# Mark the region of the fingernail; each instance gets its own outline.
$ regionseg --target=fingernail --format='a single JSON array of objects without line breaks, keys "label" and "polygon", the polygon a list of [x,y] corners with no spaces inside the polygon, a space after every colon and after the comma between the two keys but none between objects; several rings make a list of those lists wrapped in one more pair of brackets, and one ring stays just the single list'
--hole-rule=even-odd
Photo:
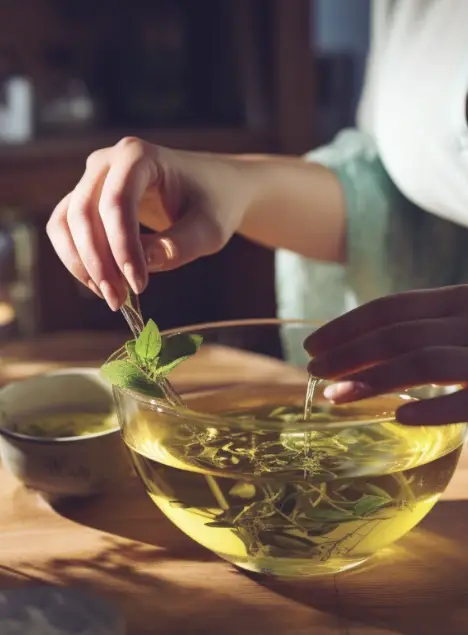
[{"label": "fingernail", "polygon": [[370,386],[361,382],[345,381],[326,386],[323,392],[324,397],[330,401],[335,402],[341,402],[357,400],[366,397],[370,392]]},{"label": "fingernail", "polygon": [[156,272],[164,270],[167,261],[167,257],[165,251],[162,247],[152,246],[146,251],[145,255],[148,271],[152,272]]},{"label": "fingernail", "polygon": [[113,287],[106,281],[102,281],[99,286],[103,296],[109,306],[113,311],[117,311],[119,307],[119,299],[117,294]]},{"label": "fingernail", "polygon": [[144,281],[142,277],[137,273],[135,266],[130,262],[125,263],[123,268],[125,277],[134,292],[138,294],[142,292],[144,288]]},{"label": "fingernail", "polygon": [[103,298],[103,296],[97,285],[91,280],[89,280],[87,284],[88,288],[95,294],[99,297],[102,298]]}]

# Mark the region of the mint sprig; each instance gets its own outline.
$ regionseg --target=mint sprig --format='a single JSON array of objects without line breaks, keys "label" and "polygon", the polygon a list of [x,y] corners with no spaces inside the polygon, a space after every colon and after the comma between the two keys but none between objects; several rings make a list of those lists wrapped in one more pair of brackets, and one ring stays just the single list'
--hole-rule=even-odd
[{"label": "mint sprig", "polygon": [[162,347],[162,338],[158,328],[153,320],[149,320],[138,338],[136,339],[134,348],[137,359],[150,367],[153,363],[157,364]]},{"label": "mint sprig", "polygon": [[199,349],[203,339],[200,335],[185,333],[178,333],[166,336],[162,336],[157,326],[153,320],[149,320],[138,338],[127,341],[124,348],[125,354],[124,359],[116,359],[106,362],[101,368],[101,376],[112,384],[120,388],[129,389],[153,397],[164,398],[164,392],[158,382],[167,377],[169,373],[181,363],[195,354]]}]

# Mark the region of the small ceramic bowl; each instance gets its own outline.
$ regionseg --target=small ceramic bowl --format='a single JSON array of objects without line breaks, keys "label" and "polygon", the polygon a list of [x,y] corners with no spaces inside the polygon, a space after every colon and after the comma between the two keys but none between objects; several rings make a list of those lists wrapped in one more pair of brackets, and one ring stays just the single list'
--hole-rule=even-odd
[{"label": "small ceramic bowl", "polygon": [[8,470],[26,486],[37,491],[49,500],[72,497],[83,497],[101,493],[113,487],[132,473],[131,464],[122,441],[117,419],[115,428],[98,433],[81,436],[48,438],[20,433],[22,419],[38,413],[73,411],[91,411],[112,413],[114,409],[111,386],[101,378],[97,369],[89,368],[76,368],[47,373],[10,384],[0,390],[0,456],[4,469]]}]

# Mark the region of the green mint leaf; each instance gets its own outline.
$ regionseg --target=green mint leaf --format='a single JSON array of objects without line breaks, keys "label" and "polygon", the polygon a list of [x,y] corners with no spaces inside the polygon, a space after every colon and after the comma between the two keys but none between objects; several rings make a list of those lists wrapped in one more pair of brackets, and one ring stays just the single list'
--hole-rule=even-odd
[{"label": "green mint leaf", "polygon": [[157,377],[166,377],[175,367],[195,354],[200,347],[203,340],[202,336],[188,333],[181,333],[172,335],[163,338],[162,346],[159,358],[154,372]]},{"label": "green mint leaf", "polygon": [[387,505],[392,502],[392,499],[373,495],[363,495],[357,502],[354,508],[354,514],[362,517],[370,515],[378,511]]},{"label": "green mint leaf", "polygon": [[341,522],[345,522],[353,519],[353,513],[347,513],[345,510],[341,511],[337,509],[322,509],[318,507],[308,514],[308,516],[311,520],[325,522],[337,523]]},{"label": "green mint leaf", "polygon": [[102,366],[100,372],[103,378],[110,382],[113,385],[120,388],[129,389],[152,397],[163,398],[164,396],[162,389],[149,378],[136,366],[131,362],[127,360],[117,360],[106,363]]},{"label": "green mint leaf", "polygon": [[136,352],[136,340],[131,340],[126,342],[125,346],[125,350],[129,360],[138,365],[141,361],[138,356]]},{"label": "green mint leaf", "polygon": [[155,363],[161,351],[162,339],[158,328],[154,321],[150,319],[137,339],[135,345],[135,352],[139,359],[146,365],[151,365]]}]

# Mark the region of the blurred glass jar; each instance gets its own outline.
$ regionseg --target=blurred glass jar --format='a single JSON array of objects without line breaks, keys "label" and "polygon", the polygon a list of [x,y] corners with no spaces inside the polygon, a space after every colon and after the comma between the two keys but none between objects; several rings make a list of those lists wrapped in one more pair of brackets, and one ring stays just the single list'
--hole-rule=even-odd
[{"label": "blurred glass jar", "polygon": [[16,212],[12,210],[0,210],[0,344],[16,337],[26,337],[36,334],[38,323],[36,305],[36,283],[35,274],[36,252],[35,229]]},{"label": "blurred glass jar", "polygon": [[44,53],[44,59],[48,72],[48,77],[42,88],[43,92],[38,111],[38,124],[42,133],[49,135],[75,132],[79,133],[85,130],[92,129],[98,122],[98,105],[81,75],[76,52],[68,46],[55,45],[47,48]]}]

